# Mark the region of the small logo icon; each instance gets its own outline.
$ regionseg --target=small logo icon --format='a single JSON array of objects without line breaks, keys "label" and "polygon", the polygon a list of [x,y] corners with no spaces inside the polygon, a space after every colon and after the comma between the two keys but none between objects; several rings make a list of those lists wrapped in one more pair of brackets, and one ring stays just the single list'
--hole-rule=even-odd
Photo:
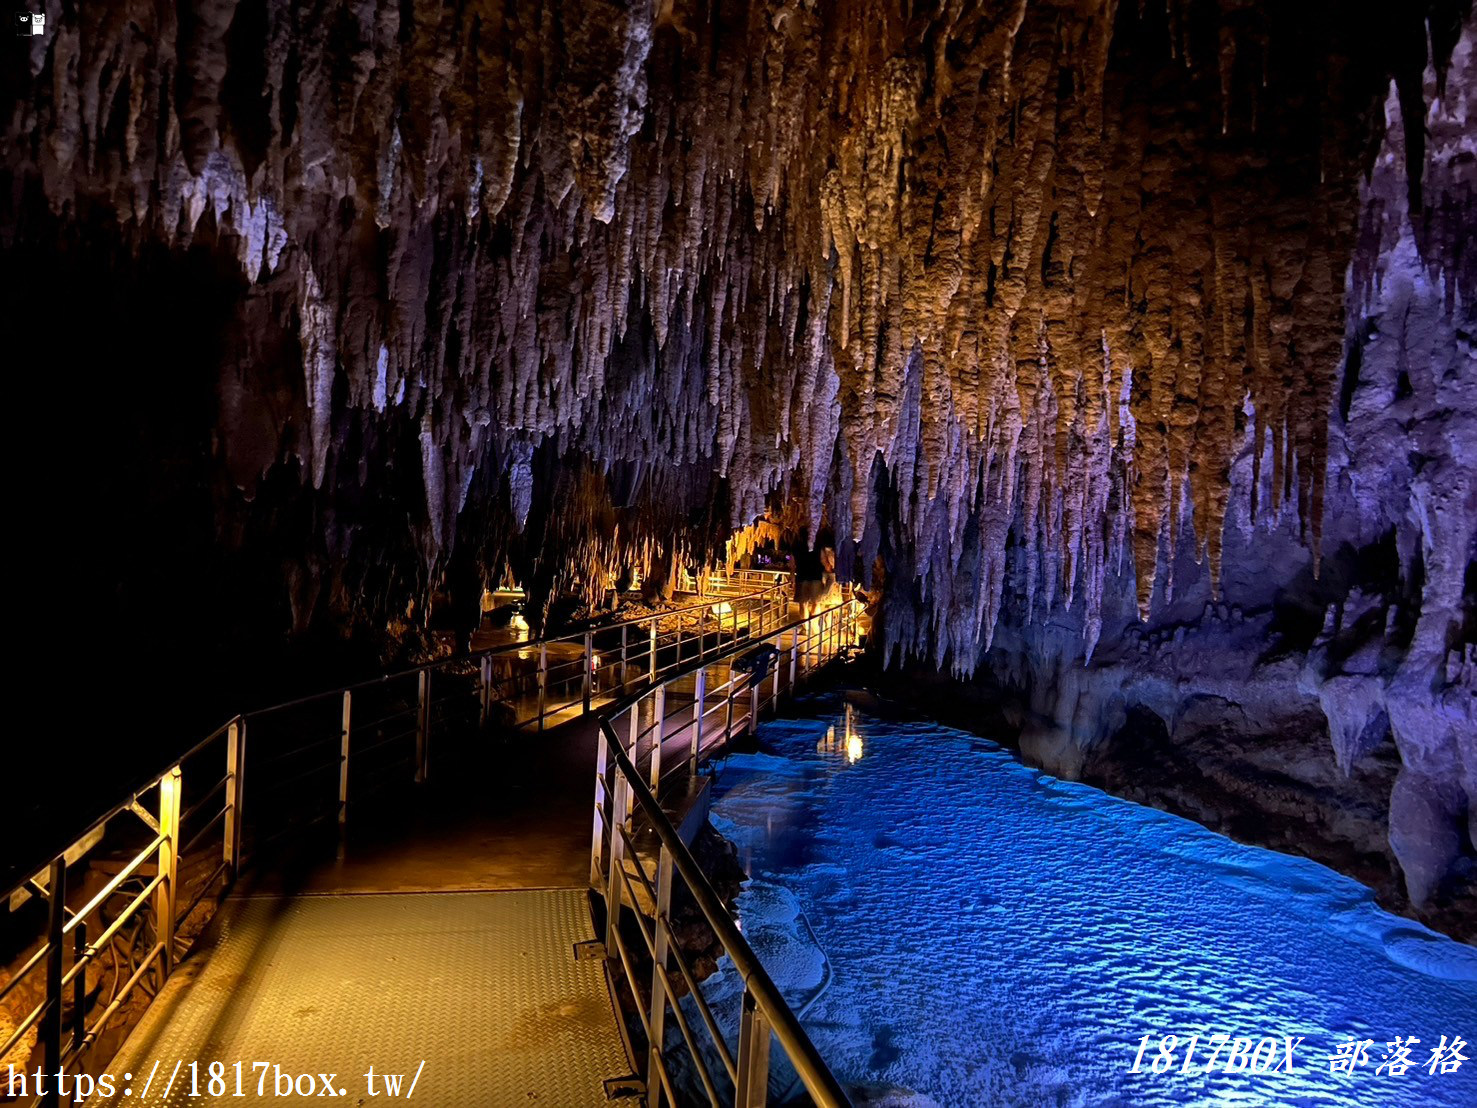
[{"label": "small logo icon", "polygon": [[46,17],[44,13],[16,12],[15,17],[16,35],[23,37],[42,36],[44,32]]}]

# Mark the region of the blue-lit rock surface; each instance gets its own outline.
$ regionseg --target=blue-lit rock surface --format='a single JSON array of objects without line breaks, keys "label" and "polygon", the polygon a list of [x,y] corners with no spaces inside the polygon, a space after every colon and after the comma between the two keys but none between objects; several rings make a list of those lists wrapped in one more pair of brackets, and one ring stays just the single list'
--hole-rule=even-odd
[{"label": "blue-lit rock surface", "polygon": [[[887,1103],[958,1105],[1250,1104],[1469,1105],[1477,1102],[1477,1060],[1449,1073],[1428,1074],[1425,1063],[1443,1035],[1477,1040],[1477,951],[1377,909],[1365,887],[1315,863],[1232,842],[1193,823],[1036,772],[990,742],[932,724],[898,724],[857,715],[853,742],[835,705],[818,719],[769,723],[762,730],[765,753],[730,757],[718,782],[712,822],[736,843],[754,879],[739,899],[744,930],[824,1055],[846,1084],[875,1088]],[[1230,1073],[1196,1073],[1131,1073],[1141,1036],[1302,1036],[1292,1073]],[[1389,1039],[1416,1036],[1416,1066],[1402,1076],[1375,1075]],[[1350,1037],[1374,1040],[1368,1064],[1352,1074],[1330,1073],[1329,1055]],[[720,1010],[735,1013],[739,985],[727,961],[705,989]]]}]

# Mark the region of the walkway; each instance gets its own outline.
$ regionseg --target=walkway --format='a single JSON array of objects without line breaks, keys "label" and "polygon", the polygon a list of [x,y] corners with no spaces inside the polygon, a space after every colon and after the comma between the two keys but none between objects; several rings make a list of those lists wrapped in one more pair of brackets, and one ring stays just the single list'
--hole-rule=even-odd
[{"label": "walkway", "polygon": [[[404,1092],[424,1060],[414,1094],[435,1105],[599,1105],[632,1076],[601,960],[575,958],[577,945],[594,942],[589,899],[589,805],[599,728],[585,717],[508,747],[472,746],[438,769],[427,788],[400,793],[347,823],[344,842],[315,851],[301,842],[258,865],[247,890],[229,898],[202,947],[175,973],[109,1068],[146,1076],[158,1060],[161,1072],[145,1097],[142,1082],[97,1105],[224,1105],[236,1101],[234,1062],[242,1061],[244,1092],[256,1093],[251,1062],[267,1061],[287,1075],[337,1073],[337,1085],[356,1097],[368,1095],[367,1073],[402,1075]],[[667,685],[664,717],[665,794],[680,808],[689,799],[682,768],[690,756],[696,680],[691,675]],[[730,722],[724,697],[705,696],[704,751],[726,744]],[[210,1096],[208,1067],[214,1061],[226,1062],[229,1080],[221,1097]],[[764,697],[789,690],[789,670],[776,666],[762,689]],[[746,730],[751,699],[746,694],[734,700],[732,731]],[[707,667],[707,683],[719,689],[731,673],[722,662]],[[199,1061],[198,1096],[190,1097],[189,1061]],[[639,716],[643,730],[653,725],[652,702],[644,701]],[[653,739],[638,744],[637,759],[649,766]],[[175,1060],[186,1077],[167,1088]]]},{"label": "walkway", "polygon": [[[234,1063],[242,1060],[245,1103],[252,1103],[261,1074],[251,1063],[264,1060],[293,1075],[334,1072],[353,1103],[368,1096],[368,1073],[402,1075],[401,1097],[424,1060],[413,1097],[434,1106],[540,1105],[576,1108],[607,1103],[606,1085],[632,1076],[601,959],[576,957],[576,947],[595,941],[589,897],[589,796],[594,771],[595,721],[586,720],[503,749],[484,745],[465,749],[424,788],[403,790],[354,815],[341,846],[330,832],[257,863],[243,892],[229,898],[197,949],[171,978],[108,1069],[145,1076],[159,1060],[159,1073],[146,1098],[139,1078],[128,1095],[93,1102],[121,1106],[237,1104]],[[224,1094],[209,1096],[207,1067],[218,1059],[230,1069]],[[188,1066],[198,1060],[200,1097],[189,1097]],[[164,1091],[176,1060],[184,1061],[175,1089]],[[263,1096],[277,1101],[270,1074]]]},{"label": "walkway", "polygon": [[[337,1092],[363,1104],[372,1068],[382,1095],[393,1079],[404,1095],[435,1106],[540,1105],[580,1107],[605,1103],[605,1081],[630,1074],[600,960],[574,958],[576,944],[593,939],[587,895],[581,888],[493,892],[255,897],[237,900],[209,956],[192,959],[175,974],[109,1068],[135,1074],[131,1094],[96,1103],[139,1105],[237,1105],[234,1063],[241,1060],[246,1098],[281,1102],[288,1092],[321,1094],[328,1073]],[[228,1081],[211,1089],[207,1069],[217,1059],[231,1067]],[[199,1061],[198,1096],[192,1095],[190,1061]],[[141,1088],[151,1071],[156,1075],[146,1096]],[[183,1059],[173,1090],[167,1083]]]},{"label": "walkway", "polygon": [[[7,895],[48,904],[47,934],[0,999],[19,982],[42,997],[0,1051],[18,1069],[113,1075],[113,1087],[91,1105],[173,1105],[413,1096],[436,1105],[597,1105],[644,1088],[658,1069],[668,1103],[677,1098],[670,1065],[642,1035],[653,1015],[617,1012],[611,986],[640,995],[626,943],[649,930],[615,925],[622,903],[670,934],[669,909],[654,901],[660,836],[670,885],[671,851],[688,858],[678,836],[700,825],[704,791],[693,786],[695,720],[704,757],[751,727],[754,715],[853,639],[840,607],[796,625],[781,581],[750,575],[681,613],[572,636],[576,678],[559,670],[547,645],[538,649],[533,716],[498,738],[499,693],[523,694],[499,679],[495,654],[430,666],[235,718],[99,821],[48,868]],[[702,909],[729,956],[752,967],[756,1027],[771,1026],[792,1060],[800,1055],[823,1104],[845,1102],[711,889]],[[767,1036],[723,1050],[745,1105],[769,1073]],[[767,640],[771,663],[756,683],[752,668],[728,664]],[[625,772],[638,774],[658,796],[638,819]],[[613,706],[609,730],[588,710],[640,689],[641,696]],[[123,1018],[145,992],[159,991],[140,1017]],[[616,871],[606,864],[619,855],[613,825],[629,848]],[[652,974],[668,981],[664,939]],[[201,928],[223,885],[230,892]],[[612,795],[627,816],[613,823]]]}]

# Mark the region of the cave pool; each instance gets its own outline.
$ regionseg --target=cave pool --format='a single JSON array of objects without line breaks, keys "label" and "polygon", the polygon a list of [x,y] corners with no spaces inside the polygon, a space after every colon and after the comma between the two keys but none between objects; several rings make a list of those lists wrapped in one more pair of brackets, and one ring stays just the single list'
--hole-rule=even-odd
[{"label": "cave pool", "polygon": [[[1366,887],[1315,862],[1236,843],[1189,821],[1038,772],[986,739],[931,723],[885,721],[854,711],[851,729],[839,696],[801,702],[809,717],[762,724],[759,753],[733,754],[717,770],[711,819],[736,846],[751,877],[739,899],[742,929],[842,1083],[876,1090],[873,1102],[894,1105],[1477,1105],[1477,1060],[1447,1072],[1427,1072],[1431,1048],[1460,1035],[1477,1059],[1477,951],[1378,908]],[[1207,1038],[1215,1034],[1277,1041],[1280,1067],[1286,1036],[1301,1036],[1291,1072],[1226,1072],[1224,1049],[1213,1073],[1204,1071]],[[740,984],[726,959],[703,989],[720,1012],[735,1012]],[[1395,1037],[1417,1037],[1411,1069],[1399,1075],[1377,1071]],[[1340,1043],[1371,1039],[1367,1062],[1348,1072],[1330,1069]],[[1174,1069],[1150,1071],[1162,1035],[1180,1036]],[[785,1091],[791,1072],[775,1047],[773,1092]],[[1188,1074],[1181,1065],[1190,1035],[1202,1037]],[[1152,1036],[1137,1073],[1133,1070],[1145,1034]]]}]

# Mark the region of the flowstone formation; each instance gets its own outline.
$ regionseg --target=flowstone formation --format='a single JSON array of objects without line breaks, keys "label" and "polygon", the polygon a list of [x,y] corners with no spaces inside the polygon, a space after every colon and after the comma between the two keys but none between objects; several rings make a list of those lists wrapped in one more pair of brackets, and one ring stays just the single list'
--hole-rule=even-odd
[{"label": "flowstone formation", "polygon": [[[189,538],[134,556],[147,572],[196,550],[225,617],[281,632],[397,619],[449,581],[464,605],[513,550],[555,590],[684,552],[720,558],[724,537],[778,504],[803,503],[808,537],[833,534],[841,574],[887,567],[886,647],[970,674],[1012,602],[1032,627],[1073,611],[1085,659],[1102,640],[1106,591],[1126,578],[1141,619],[1173,594],[1185,544],[1215,590],[1225,576],[1227,519],[1288,521],[1315,568],[1328,541],[1329,412],[1339,403],[1347,272],[1365,287],[1385,255],[1379,220],[1361,219],[1391,92],[1406,135],[1391,198],[1403,193],[1421,272],[1443,289],[1445,313],[1469,312],[1476,286],[1470,177],[1457,170],[1433,195],[1421,118],[1442,95],[1471,1],[1258,3],[1251,0],[985,0],[696,3],[209,0],[52,3],[45,36],[18,46],[0,92],[0,241],[10,282],[87,291],[100,314],[176,295],[189,343],[136,332],[123,368],[84,335],[61,335],[50,355],[86,393],[142,425],[135,437],[104,426],[105,460],[57,471],[66,481],[109,469],[123,529],[134,500]],[[1438,538],[1448,585],[1467,560],[1459,522]],[[1250,444],[1249,502],[1234,504],[1233,462]],[[123,609],[160,621],[152,594]],[[575,519],[558,512],[576,478]]]}]

